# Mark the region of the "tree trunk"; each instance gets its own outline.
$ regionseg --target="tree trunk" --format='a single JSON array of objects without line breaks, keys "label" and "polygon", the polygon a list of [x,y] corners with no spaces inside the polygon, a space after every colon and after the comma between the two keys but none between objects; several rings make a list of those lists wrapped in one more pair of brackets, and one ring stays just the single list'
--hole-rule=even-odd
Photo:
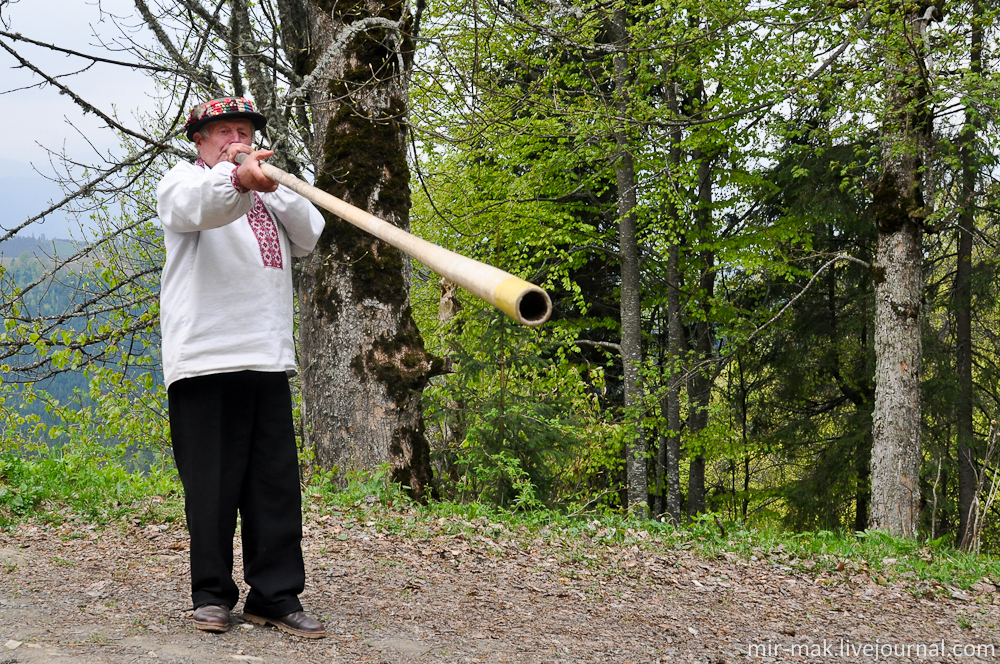
[{"label": "tree trunk", "polygon": [[[672,197],[668,212],[675,225],[674,240],[668,251],[667,270],[667,303],[668,353],[671,369],[666,400],[666,415],[668,432],[666,438],[665,473],[667,477],[667,489],[666,512],[673,524],[679,524],[681,519],[680,459],[681,448],[680,381],[679,373],[684,351],[684,339],[680,298],[680,214]],[[678,124],[671,131],[669,159],[670,168],[680,172],[682,132]],[[679,104],[673,76],[665,76],[667,103],[672,116],[679,117]]]},{"label": "tree trunk", "polygon": [[[628,507],[643,516],[647,514],[648,489],[646,447],[641,418],[642,398],[639,374],[642,366],[641,309],[639,255],[637,238],[635,169],[626,128],[618,127],[614,132],[619,153],[615,168],[618,190],[619,236],[621,279],[621,340],[624,381],[626,418],[634,420],[635,431],[626,447],[626,478],[628,489]],[[616,10],[613,19],[613,33],[618,49],[613,59],[617,106],[622,117],[626,117],[629,72],[628,55],[624,52],[628,45],[627,16],[625,10]]]},{"label": "tree trunk", "polygon": [[[700,253],[701,271],[698,288],[703,315],[695,324],[695,353],[696,361],[707,364],[712,356],[711,302],[714,295],[715,275],[715,253],[706,249]],[[696,367],[689,382],[690,411],[688,421],[688,429],[693,435],[707,429],[712,386],[711,373],[708,366]],[[695,150],[693,156],[698,165],[698,198],[699,206],[696,213],[701,241],[707,241],[712,231],[711,226],[713,194],[712,187],[712,159],[701,150]],[[705,456],[699,451],[690,462],[687,510],[688,516],[693,517],[706,510],[705,468]]]},{"label": "tree trunk", "polygon": [[[659,445],[656,458],[655,494],[653,506],[653,515],[657,518],[666,513],[667,488],[668,478],[666,471],[668,460],[668,441],[667,432],[661,429],[659,437]],[[660,413],[661,421],[665,422],[667,418],[667,401],[665,397],[660,401]]]},{"label": "tree trunk", "polygon": [[888,62],[887,120],[883,130],[883,168],[873,199],[873,210],[878,229],[876,260],[873,267],[876,305],[875,317],[876,391],[873,419],[873,444],[871,470],[871,527],[904,537],[916,537],[920,506],[921,420],[920,388],[921,366],[920,322],[922,307],[922,219],[926,215],[921,180],[922,156],[930,138],[931,120],[925,105],[927,91],[920,72],[923,37],[926,22],[915,9],[898,16],[907,41],[896,48],[886,48],[887,57],[900,59]]},{"label": "tree trunk", "polygon": [[[703,453],[699,451],[690,459],[687,501],[687,514],[690,519],[705,511],[706,507],[706,498],[705,479],[706,461]],[[708,416],[707,409],[701,405],[707,400],[703,397],[710,393],[710,385],[706,388],[707,378],[699,371],[689,382],[689,392],[691,399],[688,420],[688,429],[694,435],[706,428]],[[703,349],[699,346],[699,358]]]},{"label": "tree trunk", "polygon": [[[919,513],[920,423],[920,395],[921,345],[920,336],[921,286],[921,232],[918,224],[907,221],[894,230],[879,233],[876,268],[876,386],[871,473],[871,527],[906,537],[915,537]],[[884,178],[880,186],[893,201],[891,214],[878,216],[905,216],[892,173],[887,171],[888,181]]]},{"label": "tree trunk", "polygon": [[656,515],[666,515],[671,523],[679,526],[681,517],[680,464],[680,389],[681,379],[679,375],[682,355],[683,331],[680,318],[679,293],[676,288],[679,257],[679,248],[675,242],[668,251],[667,272],[668,300],[666,310],[666,350],[662,362],[664,367],[663,378],[667,383],[667,391],[660,401],[661,428],[657,462],[657,476]]},{"label": "tree trunk", "polygon": [[[668,431],[665,424],[668,418],[667,409],[667,398],[665,394],[660,400],[659,404],[660,412],[659,437],[656,455],[652,514],[655,518],[659,518],[666,512],[667,476],[666,471],[668,450],[667,439]],[[661,367],[660,382],[669,382],[671,372],[670,367],[669,342],[661,333],[658,340],[658,356],[656,364]],[[654,324],[654,328],[665,330],[666,319],[664,318]],[[666,311],[657,309],[659,313],[665,317]]]},{"label": "tree trunk", "polygon": [[[302,261],[299,285],[301,354],[304,431],[321,467],[345,471],[389,466],[393,479],[409,487],[414,495],[422,495],[430,485],[432,474],[419,404],[420,393],[431,376],[440,371],[440,362],[427,353],[412,316],[408,297],[410,264],[407,256],[328,213],[327,225],[315,251]],[[410,193],[406,143],[409,75],[413,53],[409,4],[379,0],[341,4],[326,0],[310,0],[306,42],[297,42],[300,67],[312,68],[332,44],[342,43],[311,96],[314,125],[317,186],[403,229],[409,228]],[[354,31],[359,20],[380,19],[378,26]],[[302,30],[301,14],[295,16],[297,30]]]},{"label": "tree trunk", "polygon": [[[956,406],[956,418],[958,446],[959,511],[960,521],[957,541],[962,548],[974,548],[974,534],[970,529],[970,513],[973,508],[978,488],[974,426],[974,405],[972,363],[972,255],[975,226],[975,194],[978,172],[976,160],[975,143],[980,126],[978,115],[971,106],[966,109],[965,125],[960,138],[960,157],[962,168],[962,205],[958,227],[958,249],[955,288],[957,401]],[[972,26],[970,50],[970,75],[977,78],[982,75],[982,45],[983,39],[981,2],[974,0],[972,11]]]},{"label": "tree trunk", "polygon": [[673,362],[666,399],[667,428],[665,470],[667,478],[667,489],[666,512],[673,523],[679,524],[681,517],[680,460],[681,449],[680,444],[681,421],[680,412],[680,391],[679,364],[683,355],[683,331],[681,321],[679,270],[679,247],[677,241],[669,248],[667,269],[668,275],[668,320],[669,356]]},{"label": "tree trunk", "polygon": [[862,458],[859,463],[857,471],[858,478],[855,494],[855,504],[856,508],[855,513],[854,530],[857,532],[863,532],[867,528],[869,521],[869,505],[870,491],[868,485],[870,474],[868,463]]}]

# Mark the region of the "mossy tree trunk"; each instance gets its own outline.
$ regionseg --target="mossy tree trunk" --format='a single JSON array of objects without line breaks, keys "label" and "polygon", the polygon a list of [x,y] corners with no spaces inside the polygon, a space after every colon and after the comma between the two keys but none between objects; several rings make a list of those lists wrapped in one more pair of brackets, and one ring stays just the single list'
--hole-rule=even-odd
[{"label": "mossy tree trunk", "polygon": [[876,381],[871,472],[871,527],[904,537],[916,537],[920,509],[921,421],[920,384],[921,373],[922,253],[922,228],[926,211],[923,194],[923,156],[930,142],[932,122],[927,103],[928,90],[922,74],[925,68],[922,55],[927,18],[919,5],[913,3],[886,20],[887,46],[886,120],[882,130],[882,172],[872,201],[878,233],[876,261],[874,267]]},{"label": "mossy tree trunk", "polygon": [[[301,263],[298,283],[304,432],[320,466],[344,471],[375,468],[388,463],[393,477],[419,496],[428,490],[432,476],[419,400],[421,391],[441,363],[426,352],[409,305],[409,260],[404,254],[328,213],[326,227],[315,251]],[[283,34],[302,76],[313,72],[315,82],[311,97],[317,186],[401,228],[408,229],[410,200],[407,140],[408,81],[413,55],[413,20],[405,3],[389,0],[334,2],[330,0],[284,0],[293,21]]]}]

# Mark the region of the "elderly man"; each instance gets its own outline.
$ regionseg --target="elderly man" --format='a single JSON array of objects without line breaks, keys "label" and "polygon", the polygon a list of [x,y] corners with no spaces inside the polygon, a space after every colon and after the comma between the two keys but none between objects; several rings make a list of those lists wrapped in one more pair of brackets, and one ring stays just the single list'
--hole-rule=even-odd
[{"label": "elderly man", "polygon": [[[325,222],[313,204],[263,175],[259,160],[272,156],[272,151],[251,149],[255,129],[262,130],[267,121],[246,98],[223,98],[193,108],[185,129],[201,156],[196,163],[178,163],[157,186],[158,214],[163,227],[166,253],[160,292],[164,370],[174,455],[185,493],[186,516],[191,539],[191,577],[195,627],[221,633],[230,627],[230,611],[239,600],[239,590],[232,577],[234,536],[238,511],[241,519],[245,582],[251,587],[244,604],[244,619],[308,638],[325,637],[324,625],[305,615],[298,599],[305,581],[301,544],[301,498],[288,376],[295,373],[291,257],[306,255],[315,246]],[[233,160],[239,152],[248,156],[238,168]]]}]

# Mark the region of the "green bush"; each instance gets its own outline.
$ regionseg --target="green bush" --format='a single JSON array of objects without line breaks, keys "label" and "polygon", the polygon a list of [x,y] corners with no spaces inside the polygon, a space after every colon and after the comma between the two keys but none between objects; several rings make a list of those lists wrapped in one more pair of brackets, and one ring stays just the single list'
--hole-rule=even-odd
[{"label": "green bush", "polygon": [[172,462],[151,464],[146,470],[132,468],[130,455],[121,454],[121,450],[90,445],[40,449],[27,456],[20,456],[7,452],[0,454],[0,526],[5,526],[33,515],[57,523],[73,517],[99,526],[124,518],[138,518],[142,520],[173,520],[180,509],[169,499],[180,494],[180,486]]},{"label": "green bush", "polygon": [[166,422],[162,415],[162,391],[148,384],[148,376],[139,377],[139,385],[128,385],[132,381],[118,380],[112,384],[119,390],[102,390],[109,382],[98,369],[91,374],[90,405],[60,402],[43,391],[0,384],[10,403],[29,405],[36,401],[44,403],[51,426],[46,426],[36,413],[25,414],[29,408],[0,407],[0,527],[34,516],[57,522],[74,518],[100,525],[123,517],[160,520],[176,518],[180,507],[169,499],[180,494],[180,486],[171,457],[166,453]]}]

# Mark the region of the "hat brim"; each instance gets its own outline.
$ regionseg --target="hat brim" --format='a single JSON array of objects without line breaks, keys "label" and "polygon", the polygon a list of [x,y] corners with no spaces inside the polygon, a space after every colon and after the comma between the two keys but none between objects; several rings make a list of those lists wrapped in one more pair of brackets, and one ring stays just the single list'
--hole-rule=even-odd
[{"label": "hat brim", "polygon": [[256,131],[262,131],[265,127],[267,123],[267,118],[259,113],[241,111],[239,112],[230,112],[201,118],[197,121],[188,127],[186,133],[188,138],[193,141],[193,135],[210,122],[221,120],[242,119],[250,119]]}]

